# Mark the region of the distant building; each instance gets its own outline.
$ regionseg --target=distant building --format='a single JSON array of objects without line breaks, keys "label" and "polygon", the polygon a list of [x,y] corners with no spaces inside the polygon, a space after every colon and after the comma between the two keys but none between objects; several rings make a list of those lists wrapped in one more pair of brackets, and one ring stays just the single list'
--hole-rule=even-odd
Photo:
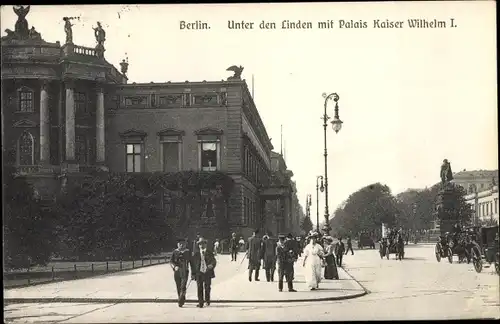
[{"label": "distant building", "polygon": [[472,193],[465,196],[466,202],[471,205],[471,207],[474,211],[474,221],[477,222],[494,221],[499,222],[499,205],[498,198],[499,200],[498,186],[492,186],[490,189],[479,192]]},{"label": "distant building", "polygon": [[493,185],[498,185],[499,175],[498,170],[478,170],[470,171],[464,170],[454,174],[452,182],[463,187],[469,195],[470,194],[475,192],[479,192],[487,190]]}]

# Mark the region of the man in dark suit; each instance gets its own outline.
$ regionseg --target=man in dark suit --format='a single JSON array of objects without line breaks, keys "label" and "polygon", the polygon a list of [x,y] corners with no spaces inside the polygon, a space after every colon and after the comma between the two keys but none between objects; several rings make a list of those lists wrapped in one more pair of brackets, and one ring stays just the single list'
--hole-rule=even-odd
[{"label": "man in dark suit", "polygon": [[345,252],[345,246],[343,242],[341,236],[335,247],[336,259],[337,265],[338,267],[342,267],[342,262],[343,256]]},{"label": "man in dark suit", "polygon": [[202,234],[198,233],[197,232],[195,240],[193,242],[192,251],[192,255],[194,255],[196,251],[200,250],[199,249],[198,242],[201,237],[201,235]]},{"label": "man in dark suit", "polygon": [[231,237],[229,245],[229,249],[231,254],[231,261],[236,261],[237,257],[238,249],[238,240],[235,233],[232,233],[232,237]]},{"label": "man in dark suit", "polygon": [[294,263],[296,261],[296,257],[294,248],[293,244],[290,239],[285,242],[285,235],[279,235],[279,242],[277,247],[278,269],[279,278],[278,287],[281,293],[283,289],[283,277],[286,277],[289,292],[296,292],[293,287]]},{"label": "man in dark suit", "polygon": [[205,301],[208,307],[210,303],[211,281],[215,276],[214,268],[215,269],[217,262],[212,251],[207,250],[207,242],[204,238],[200,237],[198,244],[199,248],[193,256],[191,261],[192,273],[192,280],[196,280],[197,286],[198,303],[197,307],[203,308]]},{"label": "man in dark suit", "polygon": [[262,256],[263,258],[262,251],[262,240],[258,236],[259,232],[257,228],[253,233],[252,237],[248,238],[248,244],[247,257],[249,261],[248,265],[249,273],[249,281],[252,281],[252,274],[255,269],[255,281],[259,281],[259,273],[261,264]]},{"label": "man in dark suit", "polygon": [[186,297],[186,289],[187,283],[189,276],[189,266],[191,262],[191,255],[190,251],[186,247],[186,238],[182,238],[178,239],[177,248],[173,251],[172,256],[170,261],[172,268],[174,272],[174,279],[176,284],[178,296],[178,306],[181,307],[184,305]]},{"label": "man in dark suit", "polygon": [[268,235],[263,235],[263,242],[262,246],[263,250],[263,267],[265,270],[267,283],[268,282],[274,281],[274,276],[276,264],[276,244],[274,240],[268,237]]}]

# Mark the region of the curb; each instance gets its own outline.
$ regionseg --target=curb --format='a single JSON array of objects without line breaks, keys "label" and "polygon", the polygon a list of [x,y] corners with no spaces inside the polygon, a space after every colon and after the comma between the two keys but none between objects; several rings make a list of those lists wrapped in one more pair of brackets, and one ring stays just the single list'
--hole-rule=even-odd
[{"label": "curb", "polygon": [[342,267],[341,267],[348,276],[354,281],[364,290],[364,294],[358,297],[360,297],[366,295],[372,292],[367,289],[367,288],[351,275],[347,270]]},{"label": "curb", "polygon": [[[4,298],[4,304],[14,304],[37,303],[95,303],[100,304],[137,303],[177,303],[178,299],[146,298],[133,298],[129,299],[111,298],[108,299],[104,298]],[[226,300],[213,300],[210,302],[223,304],[232,303],[287,303],[298,302],[302,303],[307,302],[325,301],[346,300],[361,297],[367,294],[366,290],[359,293],[341,296],[317,298],[301,299],[271,300]],[[185,303],[197,303],[197,300],[189,299]]]}]

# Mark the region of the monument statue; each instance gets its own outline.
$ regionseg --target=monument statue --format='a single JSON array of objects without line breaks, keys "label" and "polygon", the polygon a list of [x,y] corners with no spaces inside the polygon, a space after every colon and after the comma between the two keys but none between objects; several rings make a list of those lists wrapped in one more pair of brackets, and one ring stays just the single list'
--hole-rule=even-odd
[{"label": "monument statue", "polygon": [[26,38],[28,37],[29,31],[28,23],[25,17],[29,13],[30,9],[30,5],[25,6],[21,5],[16,5],[12,7],[14,11],[18,17],[18,19],[15,24],[15,32],[20,35],[25,37]]},{"label": "monument statue", "polygon": [[72,28],[73,24],[71,24],[71,18],[67,17],[64,17],[63,20],[65,21],[64,30],[66,34],[66,44],[73,44],[73,39]]},{"label": "monument statue", "polygon": [[123,59],[121,63],[120,62],[121,70],[122,74],[126,75],[128,70],[129,63],[128,62],[128,56],[127,59]]},{"label": "monument statue", "polygon": [[35,40],[41,40],[41,34],[38,32],[36,30],[34,26],[33,25],[29,31],[29,38]]},{"label": "monument statue", "polygon": [[450,162],[446,159],[444,159],[442,164],[441,167],[440,175],[441,179],[441,183],[444,185],[448,183],[452,180],[453,180],[453,175]]},{"label": "monument statue", "polygon": [[93,28],[95,37],[98,44],[98,45],[96,46],[104,48],[105,36],[106,35],[104,30],[102,27],[100,22],[97,22],[97,27],[95,28]]},{"label": "monument statue", "polygon": [[225,71],[230,71],[234,72],[234,75],[228,78],[228,80],[241,80],[241,75],[244,68],[240,65],[239,67],[235,65],[234,65],[230,67]]}]

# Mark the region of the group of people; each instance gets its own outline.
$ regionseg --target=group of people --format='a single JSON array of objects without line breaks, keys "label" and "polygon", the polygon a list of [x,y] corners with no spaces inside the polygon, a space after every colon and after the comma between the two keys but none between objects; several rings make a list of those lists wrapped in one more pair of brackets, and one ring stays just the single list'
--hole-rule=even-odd
[{"label": "group of people", "polygon": [[[302,265],[305,269],[304,273],[307,286],[311,290],[317,290],[323,277],[328,280],[339,280],[337,266],[342,266],[342,256],[353,248],[349,238],[347,252],[341,237],[335,245],[331,236],[322,237],[319,233],[310,232],[303,244],[291,234],[280,234],[277,241],[267,235],[259,236],[259,230],[254,230],[253,235],[247,240],[247,250],[245,255],[248,260],[248,281],[260,281],[259,274],[261,267],[264,269],[267,282],[275,282],[276,265],[278,269],[278,289],[281,293],[286,280],[288,292],[296,292],[293,283],[295,273],[294,266],[303,253]],[[183,238],[178,240],[177,247],[173,252],[171,259],[171,264],[177,289],[179,307],[183,306],[186,300],[186,292],[192,280],[197,282],[198,307],[210,306],[211,281],[215,276],[215,268],[217,264],[217,254],[220,250],[219,240],[215,240],[212,250],[207,248],[207,241],[198,233],[190,250],[187,246],[187,240]],[[231,255],[231,261],[236,261],[241,239],[234,232],[229,242],[229,251]]]}]

